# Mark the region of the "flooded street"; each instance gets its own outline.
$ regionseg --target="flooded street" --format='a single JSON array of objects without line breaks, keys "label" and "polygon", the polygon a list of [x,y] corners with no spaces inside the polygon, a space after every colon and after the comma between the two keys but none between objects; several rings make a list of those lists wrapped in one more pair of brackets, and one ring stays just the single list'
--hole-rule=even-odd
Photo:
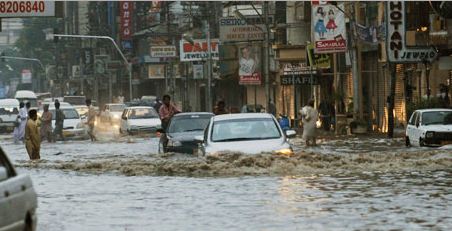
[{"label": "flooded street", "polygon": [[320,140],[320,146],[307,149],[298,138],[293,141],[297,154],[292,157],[275,156],[270,154],[250,156],[232,153],[207,158],[176,154],[157,155],[157,138],[104,136],[101,142],[70,141],[53,144],[42,143],[41,161],[29,162],[24,145],[14,145],[10,139],[2,139],[1,144],[18,168],[19,172],[31,175],[39,199],[38,218],[38,230],[58,231],[63,230],[275,230],[385,230],[393,229],[406,230],[449,230],[452,226],[452,151],[449,146],[438,149],[404,147],[402,139],[389,140],[376,137],[353,137]]}]

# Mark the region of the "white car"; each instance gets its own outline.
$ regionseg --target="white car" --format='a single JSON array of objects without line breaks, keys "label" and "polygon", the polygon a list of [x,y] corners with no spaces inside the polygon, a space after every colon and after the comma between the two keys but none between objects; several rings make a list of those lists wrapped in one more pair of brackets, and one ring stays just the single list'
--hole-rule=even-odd
[{"label": "white car", "polygon": [[15,125],[14,125],[17,120],[18,113],[19,109],[19,101],[16,99],[0,99],[0,130],[13,130]]},{"label": "white car", "polygon": [[423,109],[421,110],[417,110],[412,114],[407,126],[406,133],[406,146],[440,146],[448,144],[452,144],[452,109]]},{"label": "white car", "polygon": [[6,155],[0,147],[0,231],[27,230],[36,230],[37,216],[36,217],[37,201],[37,195],[33,187],[32,182],[30,177],[26,175],[18,175],[15,170],[12,164],[8,159]]},{"label": "white car", "polygon": [[104,110],[101,112],[100,121],[103,123],[109,123],[112,125],[120,124],[121,120],[121,117],[123,113],[125,108],[125,104],[107,104],[104,106]]},{"label": "white car", "polygon": [[[67,138],[79,138],[84,139],[88,137],[87,132],[85,125],[82,121],[81,117],[73,106],[65,102],[60,102],[60,108],[63,112],[65,116],[64,122],[63,125],[63,133],[66,139]],[[54,104],[50,104],[49,106],[49,110],[52,114],[52,125],[54,129],[55,127],[55,120],[56,116],[55,112],[55,108]]]},{"label": "white car", "polygon": [[139,133],[147,133],[156,134],[157,130],[161,129],[161,121],[158,114],[153,107],[139,106],[135,107],[129,107],[124,109],[121,119],[120,133],[127,133],[131,135]]},{"label": "white car", "polygon": [[292,130],[288,130],[284,133],[277,121],[271,114],[265,113],[243,113],[241,114],[230,114],[220,115],[212,117],[203,137],[201,136],[196,137],[196,141],[201,142],[200,150],[203,155],[210,155],[222,152],[241,152],[247,154],[272,153],[287,155],[292,155],[293,151],[291,146],[288,142],[288,137],[296,136],[296,132]]},{"label": "white car", "polygon": [[31,108],[29,109],[34,109],[38,110],[38,105],[37,98],[36,94],[32,91],[24,90],[18,90],[20,91],[16,91],[15,95],[14,99],[15,98],[21,102],[27,103],[25,102],[30,102]]}]

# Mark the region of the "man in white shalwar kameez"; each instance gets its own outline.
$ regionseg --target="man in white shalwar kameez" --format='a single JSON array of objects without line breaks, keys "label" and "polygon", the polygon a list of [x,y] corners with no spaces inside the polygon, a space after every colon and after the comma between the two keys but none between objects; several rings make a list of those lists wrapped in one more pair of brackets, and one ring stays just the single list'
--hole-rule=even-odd
[{"label": "man in white shalwar kameez", "polygon": [[310,141],[312,141],[312,145],[315,146],[316,144],[316,123],[318,119],[318,112],[314,107],[314,100],[310,99],[307,105],[300,110],[301,116],[302,116],[303,128],[303,133],[302,138],[306,141],[306,145],[310,147]]},{"label": "man in white shalwar kameez", "polygon": [[18,128],[18,132],[15,137],[15,141],[23,141],[24,139],[25,133],[25,129],[27,122],[28,114],[27,109],[23,106],[25,106],[23,102],[21,102],[19,108],[20,106],[19,112],[19,116],[18,114],[20,124]]}]

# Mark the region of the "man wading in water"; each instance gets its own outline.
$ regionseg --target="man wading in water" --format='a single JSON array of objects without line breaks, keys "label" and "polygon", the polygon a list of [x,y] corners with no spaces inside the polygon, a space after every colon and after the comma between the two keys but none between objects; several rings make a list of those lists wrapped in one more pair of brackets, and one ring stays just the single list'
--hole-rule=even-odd
[{"label": "man wading in water", "polygon": [[27,152],[31,160],[40,159],[40,135],[36,124],[37,116],[37,111],[33,109],[29,111],[29,118],[26,125],[25,132],[25,144]]}]

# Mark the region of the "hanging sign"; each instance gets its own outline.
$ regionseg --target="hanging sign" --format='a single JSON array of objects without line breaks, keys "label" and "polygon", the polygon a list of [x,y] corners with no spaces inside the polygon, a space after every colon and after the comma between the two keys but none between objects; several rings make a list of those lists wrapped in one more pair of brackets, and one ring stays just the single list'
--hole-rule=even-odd
[{"label": "hanging sign", "polygon": [[405,36],[406,32],[405,19],[406,21],[405,13],[405,1],[391,1],[386,3],[387,9],[386,17],[387,27],[388,30],[386,42],[388,44],[386,45],[388,60],[389,62],[398,63],[407,63],[432,62],[436,58],[437,54],[437,50],[432,47],[418,47],[408,48],[406,45],[406,41]]},{"label": "hanging sign", "polygon": [[345,24],[345,19],[343,11],[337,7],[344,8],[342,7],[329,4],[322,4],[325,2],[321,1],[315,2],[314,0],[312,3],[312,12],[311,33],[313,38],[315,51],[317,53],[327,53],[344,52],[347,50],[347,46]]}]

